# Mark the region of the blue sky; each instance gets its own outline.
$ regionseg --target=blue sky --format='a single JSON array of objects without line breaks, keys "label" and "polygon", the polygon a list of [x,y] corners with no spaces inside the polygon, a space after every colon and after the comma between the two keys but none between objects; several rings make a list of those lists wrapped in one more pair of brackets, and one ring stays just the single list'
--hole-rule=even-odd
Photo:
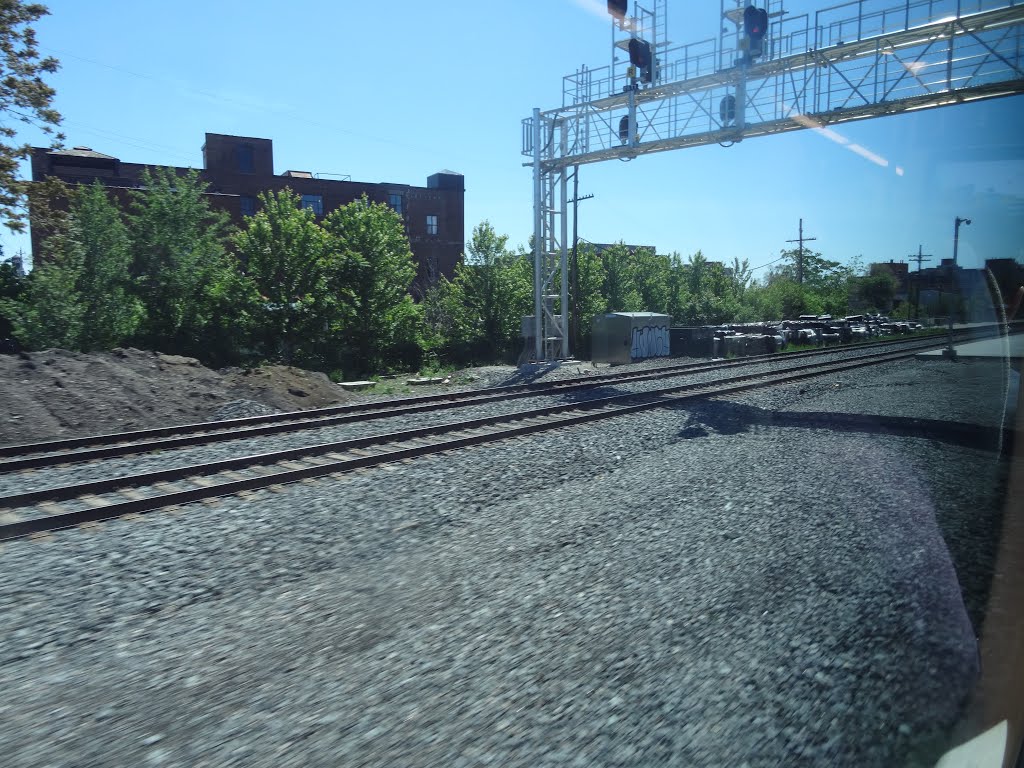
[{"label": "blue sky", "polygon": [[[450,0],[446,3],[333,1],[294,3],[231,0],[166,2],[50,0],[51,15],[36,26],[41,47],[64,64],[53,79],[68,145],[85,145],[132,162],[200,166],[205,131],[272,138],[276,173],[291,169],[350,175],[357,180],[420,184],[441,168],[462,172],[466,179],[466,230],[486,218],[515,245],[525,244],[532,228],[532,176],[520,153],[521,121],[535,106],[546,110],[561,104],[561,78],[585,64],[599,67],[609,60],[610,23],[602,0],[524,0],[514,3]],[[596,195],[580,206],[580,235],[590,241],[643,243],[687,255],[699,249],[711,260],[749,259],[753,267],[770,262],[796,233],[799,217],[824,256],[843,261],[862,255],[865,262],[904,258],[920,245],[937,259],[951,256],[953,217],[970,216],[975,223],[961,231],[960,260],[966,266],[980,266],[985,258],[1012,257],[1024,262],[1024,100],[1020,96],[839,125],[842,135],[890,161],[884,169],[808,130],[751,140],[729,148],[715,145],[581,167],[579,193]],[[669,38],[678,44],[715,36],[719,3],[712,0],[693,12],[683,0],[669,0]],[[7,256],[29,244],[5,231],[1,238]]]}]

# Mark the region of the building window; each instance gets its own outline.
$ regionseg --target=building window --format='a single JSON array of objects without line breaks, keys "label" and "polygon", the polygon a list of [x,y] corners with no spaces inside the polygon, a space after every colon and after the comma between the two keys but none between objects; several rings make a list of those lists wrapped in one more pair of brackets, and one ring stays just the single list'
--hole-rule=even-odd
[{"label": "building window", "polygon": [[241,144],[236,147],[236,155],[239,173],[254,173],[254,147],[250,144]]},{"label": "building window", "polygon": [[241,215],[250,217],[256,215],[256,198],[251,196],[243,195],[240,199]]},{"label": "building window", "polygon": [[323,199],[321,195],[313,195],[303,194],[301,200],[301,207],[305,209],[311,209],[316,216],[323,216]]},{"label": "building window", "polygon": [[438,235],[438,215],[427,215],[426,220],[426,229],[428,235]]},{"label": "building window", "polygon": [[404,214],[403,197],[401,194],[395,193],[389,193],[389,205],[400,216]]}]

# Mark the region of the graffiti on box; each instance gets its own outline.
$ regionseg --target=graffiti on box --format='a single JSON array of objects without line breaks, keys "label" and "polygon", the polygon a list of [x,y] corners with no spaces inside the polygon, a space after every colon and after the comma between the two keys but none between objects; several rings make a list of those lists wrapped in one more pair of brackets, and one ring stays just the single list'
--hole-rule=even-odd
[{"label": "graffiti on box", "polygon": [[632,329],[631,359],[639,359],[669,355],[670,351],[669,342],[669,330],[667,326],[647,326]]}]

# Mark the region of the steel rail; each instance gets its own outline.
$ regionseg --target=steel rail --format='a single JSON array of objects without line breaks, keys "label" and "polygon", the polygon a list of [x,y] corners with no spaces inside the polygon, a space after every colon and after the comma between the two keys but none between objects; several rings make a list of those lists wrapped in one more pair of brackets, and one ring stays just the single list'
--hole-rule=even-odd
[{"label": "steel rail", "polygon": [[[337,406],[305,411],[190,424],[10,446],[0,446],[0,460],[0,474],[72,463],[249,438],[445,409],[527,397],[576,392],[609,384],[623,384],[746,366],[777,360],[782,361],[846,352],[854,354],[862,350],[897,345],[931,345],[929,338],[900,338],[784,354],[772,353],[745,357],[741,359],[662,366],[654,369],[568,378],[557,381],[495,387]],[[966,329],[961,335],[974,335],[977,331]]]},{"label": "steel rail", "polygon": [[[337,442],[168,469],[10,495],[0,499],[0,541],[153,510],[367,467],[604,419],[648,409],[790,383],[811,378],[904,359],[918,353],[918,349],[880,352],[850,360],[800,365],[780,371],[754,373],[711,382],[685,384],[647,392],[613,396],[572,404],[565,404]],[[34,517],[20,518],[14,511],[71,499],[81,499],[87,506],[69,511],[58,509]],[[289,461],[281,471],[261,471],[250,477],[229,476],[223,483],[209,480],[208,475],[262,467]],[[160,489],[158,484],[190,481],[199,487]],[[149,497],[137,489],[156,486],[160,493]],[[98,494],[121,492],[122,500],[100,498]],[[301,458],[307,463],[296,465],[294,461]]]}]

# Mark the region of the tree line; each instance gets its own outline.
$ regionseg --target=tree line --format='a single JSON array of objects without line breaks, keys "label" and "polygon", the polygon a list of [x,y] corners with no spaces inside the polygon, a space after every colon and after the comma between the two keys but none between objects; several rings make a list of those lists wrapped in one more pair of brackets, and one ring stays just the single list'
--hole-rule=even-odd
[{"label": "tree line", "polygon": [[[570,326],[576,356],[586,358],[590,353],[590,322],[594,316],[608,312],[649,311],[670,315],[675,325],[713,325],[787,319],[806,314],[845,316],[853,306],[859,311],[890,311],[899,285],[890,274],[865,276],[859,259],[849,266],[823,258],[820,252],[783,250],[773,267],[758,280],[747,259],[734,259],[730,265],[710,261],[699,251],[685,258],[676,252],[666,257],[644,248],[631,249],[622,243],[603,247],[582,241],[571,259],[570,301],[580,322]],[[509,250],[506,236],[496,234],[487,221],[475,227],[463,263],[458,266],[452,281],[442,279],[427,295],[424,302],[425,348],[453,361],[481,363],[496,359],[513,360],[522,351],[521,318],[533,314],[533,255],[525,249]],[[797,279],[797,261],[802,261],[802,282]]]},{"label": "tree line", "polygon": [[[210,207],[199,172],[180,175],[169,168],[145,171],[140,186],[119,199],[100,183],[72,188],[54,179],[36,184],[31,193],[34,220],[44,233],[36,270],[20,278],[7,263],[0,268],[0,331],[30,350],[57,347],[91,352],[129,345],[195,357],[212,366],[278,362],[321,370],[343,379],[388,370],[411,370],[423,365],[515,361],[522,349],[521,318],[533,311],[533,260],[527,249],[514,249],[486,220],[473,229],[463,261],[416,302],[409,293],[417,271],[401,217],[388,206],[360,198],[318,219],[291,190],[262,193],[258,212],[238,228],[229,225],[227,214]],[[854,270],[805,251],[802,286],[795,281],[795,252],[783,252],[778,265],[758,282],[746,261],[734,260],[730,268],[709,261],[699,252],[685,259],[617,245],[600,249],[582,242],[574,260],[573,295],[582,322],[573,328],[578,356],[588,354],[590,317],[609,311],[654,311],[671,315],[678,324],[702,324],[782,318],[810,312],[843,314],[853,293],[880,307],[892,298],[891,278],[857,278]]]}]

